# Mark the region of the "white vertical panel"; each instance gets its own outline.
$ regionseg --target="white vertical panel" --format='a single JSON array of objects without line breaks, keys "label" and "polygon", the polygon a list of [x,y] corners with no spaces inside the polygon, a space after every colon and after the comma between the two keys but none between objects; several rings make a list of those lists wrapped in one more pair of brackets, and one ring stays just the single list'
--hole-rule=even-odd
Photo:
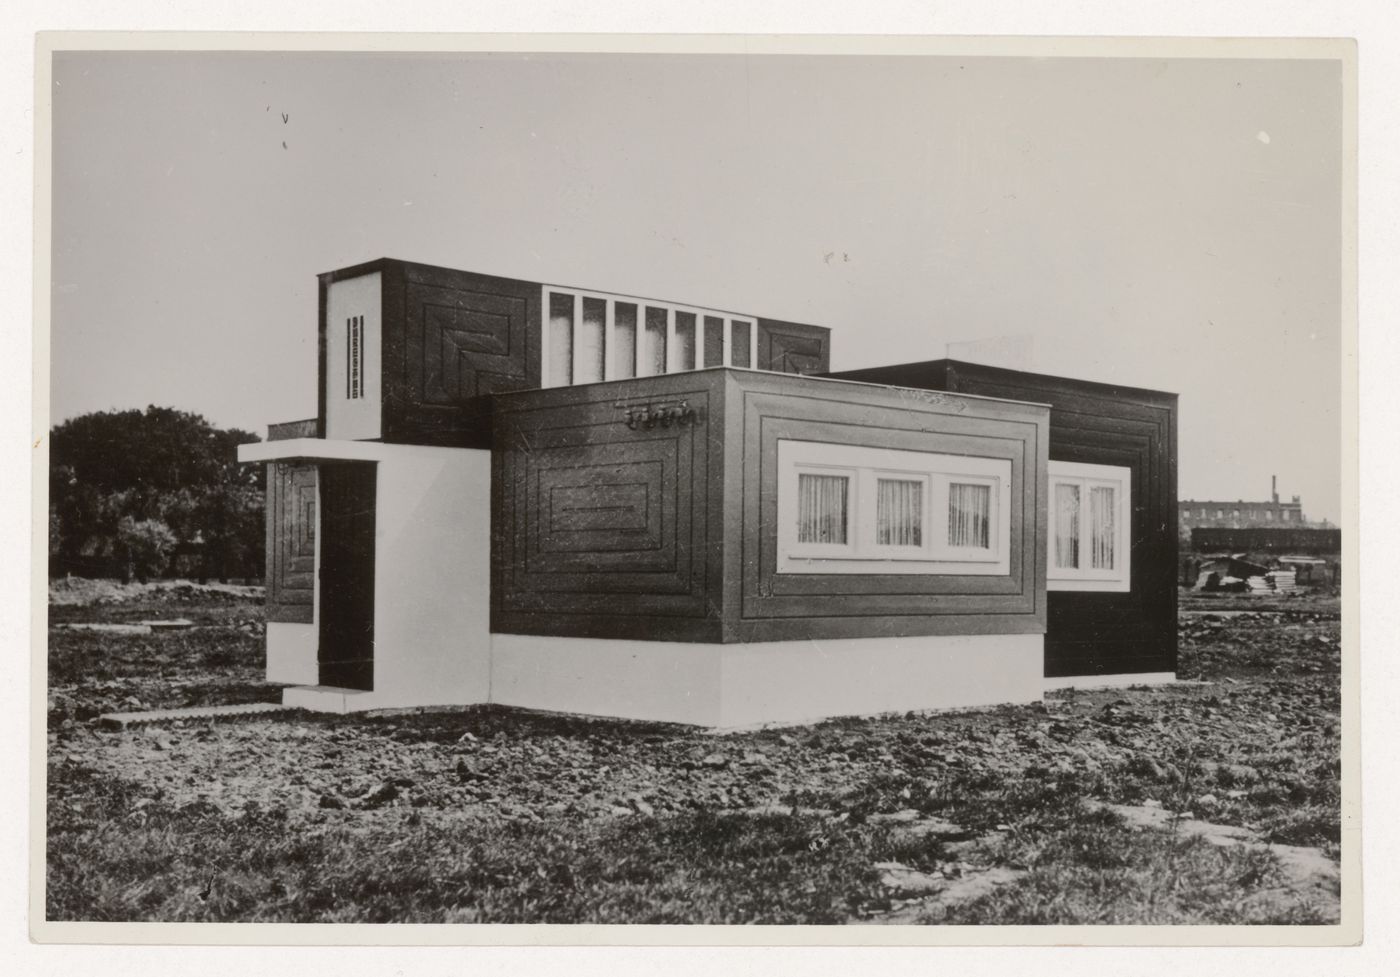
[{"label": "white vertical panel", "polygon": [[575,384],[580,382],[580,378],[583,374],[583,353],[581,339],[583,307],[583,299],[581,294],[575,292],[573,296],[573,306],[571,331],[572,368],[571,372],[570,383]]},{"label": "white vertical panel", "polygon": [[552,362],[550,335],[550,291],[549,287],[542,287],[541,292],[539,321],[540,327],[540,382],[542,388],[552,386],[550,381]]},{"label": "white vertical panel", "polygon": [[[381,274],[375,273],[334,282],[326,290],[326,438],[348,440],[373,440],[381,437],[381,383],[382,307]],[[346,390],[349,361],[350,320],[363,316],[360,332],[361,358],[360,396],[351,398]]]},{"label": "white vertical panel", "polygon": [[676,335],[675,311],[673,307],[667,306],[666,311],[666,320],[667,336],[665,365],[664,372],[669,373],[679,372]]},{"label": "white vertical panel", "polygon": [[615,299],[605,299],[603,380],[612,380],[616,378],[614,334],[615,328]]}]

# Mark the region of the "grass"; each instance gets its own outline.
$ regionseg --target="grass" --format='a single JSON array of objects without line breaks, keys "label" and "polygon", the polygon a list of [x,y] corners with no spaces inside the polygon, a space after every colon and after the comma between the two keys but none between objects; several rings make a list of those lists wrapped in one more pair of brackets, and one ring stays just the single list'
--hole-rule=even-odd
[{"label": "grass", "polygon": [[[1151,804],[1254,830],[1264,841],[1318,847],[1334,856],[1339,842],[1337,618],[1326,610],[1182,622],[1182,670],[1211,684],[1054,694],[1043,705],[941,715],[839,720],[807,727],[712,737],[681,727],[533,715],[495,709],[396,717],[318,716],[104,733],[90,723],[100,711],[276,698],[261,678],[262,638],[257,604],[220,599],[55,609],[55,618],[97,621],[183,615],[206,625],[191,631],[130,635],[51,629],[47,912],[54,920],[857,924],[893,913],[902,921],[936,923],[1315,923],[1336,917],[1326,893],[1292,890],[1275,856],[1263,846],[1216,847],[1193,837],[1131,827],[1104,804]],[[891,861],[955,887],[992,868],[1006,872],[1003,882],[955,899],[910,902],[883,881],[879,865]],[[909,830],[929,818],[953,823],[935,834]],[[795,813],[772,813],[773,804],[798,805]]]}]

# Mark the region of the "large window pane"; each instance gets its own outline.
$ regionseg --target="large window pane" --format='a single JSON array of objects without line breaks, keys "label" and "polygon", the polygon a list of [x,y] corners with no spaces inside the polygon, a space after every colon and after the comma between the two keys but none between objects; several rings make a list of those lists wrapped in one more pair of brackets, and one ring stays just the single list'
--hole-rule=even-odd
[{"label": "large window pane", "polygon": [[676,347],[674,364],[676,371],[686,371],[694,369],[696,365],[696,314],[677,311],[675,315],[675,337]]},{"label": "large window pane", "polygon": [[923,482],[914,480],[877,479],[877,540],[878,545],[911,546],[917,547],[922,545],[922,520]]},{"label": "large window pane", "polygon": [[990,547],[990,518],[991,490],[989,485],[958,483],[949,484],[949,529],[948,542],[950,546],[980,548],[985,549]]},{"label": "large window pane", "polygon": [[573,321],[574,295],[566,293],[551,292],[549,306],[549,329],[546,339],[548,346],[549,374],[545,381],[551,386],[565,386],[572,383],[573,337]]},{"label": "large window pane", "polygon": [[1090,489],[1090,502],[1091,566],[1096,569],[1113,569],[1115,565],[1116,517],[1115,488],[1095,486]]},{"label": "large window pane", "polygon": [[723,333],[725,326],[725,320],[714,316],[705,316],[703,320],[703,367],[717,367],[723,365]]},{"label": "large window pane", "polygon": [[752,323],[740,320],[732,320],[730,338],[730,365],[736,367],[748,368],[752,367],[750,351]]},{"label": "large window pane", "polygon": [[1053,505],[1055,565],[1060,568],[1077,568],[1079,564],[1080,498],[1079,486],[1071,484],[1055,484]]},{"label": "large window pane", "polygon": [[665,308],[646,307],[641,353],[638,360],[638,375],[642,376],[663,374],[667,372],[666,361],[667,333],[667,312]]},{"label": "large window pane", "polygon": [[578,338],[578,368],[574,383],[600,382],[604,375],[604,343],[606,302],[602,299],[585,297],[582,302],[582,318]]},{"label": "large window pane", "polygon": [[817,543],[846,544],[847,538],[849,478],[845,476],[808,474],[801,473],[798,480],[798,530],[797,539],[799,543]]},{"label": "large window pane", "polygon": [[615,303],[614,314],[613,348],[614,372],[616,379],[634,378],[636,371],[637,331],[637,306],[629,303]]}]

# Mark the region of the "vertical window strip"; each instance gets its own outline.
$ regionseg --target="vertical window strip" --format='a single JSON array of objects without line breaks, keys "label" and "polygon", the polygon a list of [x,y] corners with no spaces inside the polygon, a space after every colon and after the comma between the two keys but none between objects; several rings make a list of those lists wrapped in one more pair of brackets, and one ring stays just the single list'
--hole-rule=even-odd
[{"label": "vertical window strip", "polygon": [[891,479],[877,479],[876,543],[880,545],[922,547],[922,507],[924,482],[915,480]]},{"label": "vertical window strip", "polygon": [[987,484],[949,483],[949,531],[948,542],[950,546],[990,549],[990,523],[991,489]]},{"label": "vertical window strip", "polygon": [[1080,500],[1080,490],[1078,485],[1066,483],[1056,483],[1054,497],[1055,555],[1055,565],[1060,568],[1079,568]]},{"label": "vertical window strip", "polygon": [[1115,567],[1116,519],[1115,491],[1113,487],[1101,486],[1093,486],[1090,490],[1090,522],[1091,568],[1111,570]]},{"label": "vertical window strip", "polygon": [[346,318],[346,398],[350,400],[364,397],[363,364],[363,315]]},{"label": "vertical window strip", "polygon": [[846,544],[847,540],[849,489],[850,478],[844,476],[800,473],[798,481],[798,525],[797,542],[804,543]]},{"label": "vertical window strip", "polygon": [[364,316],[356,316],[356,326],[355,387],[357,399],[364,397]]}]

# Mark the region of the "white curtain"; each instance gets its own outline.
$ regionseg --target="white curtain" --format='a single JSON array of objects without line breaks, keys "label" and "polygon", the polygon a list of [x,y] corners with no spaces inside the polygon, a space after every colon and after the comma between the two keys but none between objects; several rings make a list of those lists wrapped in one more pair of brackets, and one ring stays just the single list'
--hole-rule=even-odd
[{"label": "white curtain", "polygon": [[846,476],[805,474],[799,474],[798,543],[824,543],[845,544],[847,540],[847,519],[849,480]]},{"label": "white curtain", "polygon": [[1115,565],[1116,516],[1115,491],[1113,487],[1102,487],[1096,486],[1091,488],[1090,497],[1091,566],[1096,569],[1113,569]]},{"label": "white curtain", "polygon": [[949,483],[949,545],[957,547],[990,548],[990,511],[991,492],[990,486],[973,484]]},{"label": "white curtain", "polygon": [[1060,483],[1055,485],[1054,501],[1055,551],[1055,563],[1058,568],[1077,568],[1079,564],[1080,486]]},{"label": "white curtain", "polygon": [[906,480],[879,479],[877,490],[877,543],[881,545],[922,546],[922,514],[923,482]]}]

